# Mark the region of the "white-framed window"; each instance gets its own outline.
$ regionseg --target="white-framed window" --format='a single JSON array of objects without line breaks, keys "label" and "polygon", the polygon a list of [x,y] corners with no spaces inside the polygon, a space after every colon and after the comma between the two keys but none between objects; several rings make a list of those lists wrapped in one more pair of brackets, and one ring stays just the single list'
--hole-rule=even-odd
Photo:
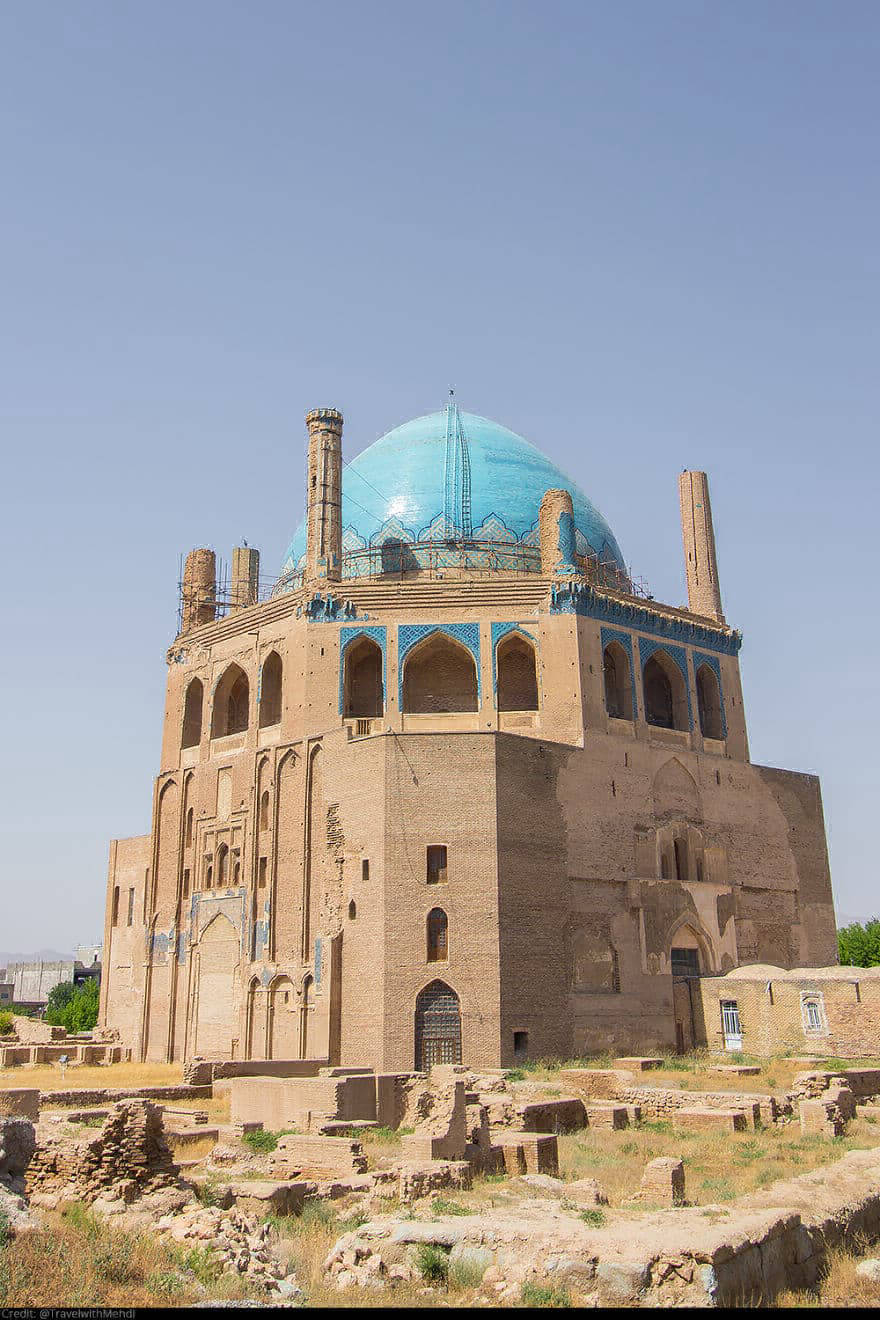
[{"label": "white-framed window", "polygon": [[824,1007],[823,995],[814,993],[804,993],[801,997],[802,1017],[805,1033],[819,1033],[827,1030]]}]

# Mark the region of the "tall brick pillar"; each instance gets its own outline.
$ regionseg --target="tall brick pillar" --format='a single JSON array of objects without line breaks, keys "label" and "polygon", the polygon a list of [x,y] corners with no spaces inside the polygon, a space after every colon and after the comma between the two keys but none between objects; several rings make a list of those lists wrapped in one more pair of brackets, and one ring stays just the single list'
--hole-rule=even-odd
[{"label": "tall brick pillar", "polygon": [[255,604],[258,598],[258,586],[260,555],[258,550],[245,546],[233,547],[230,598],[230,608],[235,609]]},{"label": "tall brick pillar", "polygon": [[216,616],[216,564],[214,550],[199,548],[191,551],[186,558],[182,588],[181,633],[186,632],[205,623],[213,621]]},{"label": "tall brick pillar", "polygon": [[567,490],[551,489],[545,492],[541,502],[539,514],[539,536],[542,574],[546,576],[557,574],[573,574],[579,572],[575,560],[575,539],[572,496]]},{"label": "tall brick pillar", "polygon": [[679,487],[683,544],[686,570],[689,610],[724,623],[718,577],[715,543],[707,476],[705,472],[685,470],[679,475]]},{"label": "tall brick pillar", "polygon": [[342,541],[341,511],[342,477],[341,441],[343,424],[343,415],[335,409],[317,409],[307,413],[306,420],[309,434],[307,508],[307,547],[304,579],[313,582],[323,580],[338,581],[341,575]]}]

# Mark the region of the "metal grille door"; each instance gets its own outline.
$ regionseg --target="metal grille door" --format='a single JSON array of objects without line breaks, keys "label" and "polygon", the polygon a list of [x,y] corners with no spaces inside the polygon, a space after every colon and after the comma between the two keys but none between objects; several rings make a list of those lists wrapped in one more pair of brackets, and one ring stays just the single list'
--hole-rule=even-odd
[{"label": "metal grille door", "polygon": [[461,1022],[458,996],[443,981],[434,981],[418,995],[416,1007],[415,1038],[415,1066],[418,1071],[426,1071],[436,1064],[461,1064]]}]

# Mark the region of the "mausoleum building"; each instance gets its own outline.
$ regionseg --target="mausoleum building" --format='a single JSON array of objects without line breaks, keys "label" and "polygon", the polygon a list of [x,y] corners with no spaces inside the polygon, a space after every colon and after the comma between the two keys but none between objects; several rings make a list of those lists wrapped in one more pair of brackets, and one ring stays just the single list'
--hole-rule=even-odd
[{"label": "mausoleum building", "polygon": [[263,587],[256,549],[236,547],[229,583],[218,582],[214,551],[194,549],[185,562],[178,635],[170,647],[162,749],[149,835],[110,844],[101,1022],[118,1030],[135,1058],[304,1058],[394,1072],[461,1060],[476,1067],[607,1049],[641,1052],[690,1043],[686,976],[724,973],[748,963],[794,969],[836,962],[836,940],[819,780],[750,762],[739,669],[740,636],[723,617],[706,475],[686,470],[678,479],[689,607],[663,606],[633,582],[612,529],[582,491],[531,443],[451,402],[446,409],[398,427],[343,465],[341,413],[325,408],[308,413],[307,510],[275,580]]}]

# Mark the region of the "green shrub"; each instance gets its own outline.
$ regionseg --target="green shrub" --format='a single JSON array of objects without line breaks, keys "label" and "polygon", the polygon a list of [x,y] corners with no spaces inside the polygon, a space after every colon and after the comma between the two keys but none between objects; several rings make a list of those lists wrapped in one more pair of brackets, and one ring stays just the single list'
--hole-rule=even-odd
[{"label": "green shrub", "polygon": [[143,1273],[133,1264],[133,1242],[131,1238],[115,1232],[109,1232],[106,1240],[97,1246],[94,1253],[94,1263],[97,1271],[108,1283],[120,1285],[140,1282]]},{"label": "green shrub", "polygon": [[604,1225],[606,1218],[605,1213],[600,1209],[595,1209],[591,1208],[582,1210],[579,1216],[584,1223],[592,1227],[600,1227]]},{"label": "green shrub", "polygon": [[0,1250],[6,1246],[9,1239],[9,1220],[6,1212],[4,1208],[0,1205]]},{"label": "green shrub", "polygon": [[418,1246],[415,1257],[415,1265],[418,1271],[427,1282],[434,1283],[445,1283],[448,1277],[449,1265],[449,1255],[442,1247],[429,1243],[423,1243]]},{"label": "green shrub", "polygon": [[306,1203],[297,1222],[301,1229],[316,1226],[330,1227],[336,1223],[336,1215],[332,1206],[323,1200],[314,1200]]},{"label": "green shrub", "polygon": [[507,1071],[506,1080],[514,1082],[526,1080],[525,1079],[527,1075],[525,1068],[514,1068]]},{"label": "green shrub", "polygon": [[521,1288],[521,1301],[525,1306],[544,1307],[569,1308],[573,1305],[568,1290],[563,1288],[539,1285],[531,1282],[525,1282]]},{"label": "green shrub", "polygon": [[254,1152],[267,1153],[274,1151],[278,1145],[279,1135],[269,1130],[261,1129],[244,1133],[241,1139],[243,1143]]},{"label": "green shrub", "polygon": [[184,1282],[178,1274],[172,1271],[155,1271],[145,1279],[145,1286],[148,1292],[160,1298],[170,1298],[180,1293],[184,1287]]},{"label": "green shrub", "polygon": [[455,1202],[447,1200],[441,1197],[434,1197],[432,1204],[432,1209],[436,1215],[466,1216],[471,1212]]},{"label": "green shrub", "polygon": [[172,1254],[179,1268],[194,1276],[196,1280],[205,1286],[209,1286],[218,1279],[222,1271],[220,1263],[208,1249],[196,1247],[184,1248],[177,1247],[172,1249]]},{"label": "green shrub", "polygon": [[0,1010],[0,1035],[6,1035],[11,1033],[13,1028],[13,1015],[11,1011],[7,1010]]}]

